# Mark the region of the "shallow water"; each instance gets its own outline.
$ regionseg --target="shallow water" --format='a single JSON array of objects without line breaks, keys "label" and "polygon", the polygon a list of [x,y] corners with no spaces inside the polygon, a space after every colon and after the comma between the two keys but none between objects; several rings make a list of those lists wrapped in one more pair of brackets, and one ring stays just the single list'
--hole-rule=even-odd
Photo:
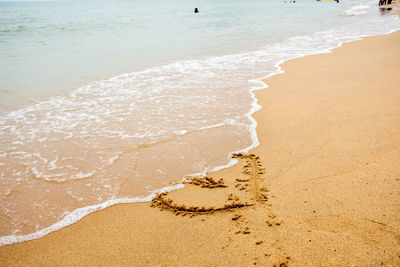
[{"label": "shallow water", "polygon": [[[0,150],[1,244],[34,238],[71,223],[88,213],[116,203],[148,200],[151,193],[191,174],[212,170],[234,163],[228,157],[231,152],[250,149],[258,144],[252,113],[259,108],[251,92],[265,86],[256,79],[279,72],[278,62],[315,53],[325,53],[345,42],[354,40],[362,36],[384,34],[400,28],[398,17],[381,17],[379,8],[366,1],[343,1],[339,4],[298,0],[293,4],[276,1],[200,1],[189,3],[185,1],[142,0],[134,1],[84,1],[46,1],[0,2],[0,105]],[[193,14],[194,7],[199,7],[200,14]]]}]

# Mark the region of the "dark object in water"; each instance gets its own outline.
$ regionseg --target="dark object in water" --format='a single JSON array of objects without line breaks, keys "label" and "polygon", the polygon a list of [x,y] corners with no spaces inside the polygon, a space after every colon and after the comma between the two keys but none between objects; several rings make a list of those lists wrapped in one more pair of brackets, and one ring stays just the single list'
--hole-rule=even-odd
[{"label": "dark object in water", "polygon": [[198,8],[195,8],[194,13],[199,13],[199,12]]},{"label": "dark object in water", "polygon": [[386,8],[380,7],[380,11],[381,15],[384,15],[392,11],[392,8]]},{"label": "dark object in water", "polygon": [[[387,0],[379,0],[379,4],[377,5],[385,5],[387,2]],[[391,0],[389,0],[390,2],[391,4]]]}]

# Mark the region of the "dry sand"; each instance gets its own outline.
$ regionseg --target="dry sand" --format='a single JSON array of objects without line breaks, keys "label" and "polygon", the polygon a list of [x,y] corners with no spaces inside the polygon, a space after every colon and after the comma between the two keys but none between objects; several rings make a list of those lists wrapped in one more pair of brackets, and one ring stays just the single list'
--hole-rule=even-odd
[{"label": "dry sand", "polygon": [[[269,88],[256,93],[263,109],[255,114],[261,146],[250,152],[256,154],[238,156],[239,164],[209,176],[217,180],[223,178],[220,182],[200,180],[181,190],[174,191],[155,200],[152,208],[150,203],[118,205],[90,215],[75,224],[48,235],[40,239],[0,248],[0,265],[47,265],[90,266],[96,265],[163,266],[287,266],[350,266],[383,265],[400,267],[400,31],[390,35],[370,38],[347,44],[330,54],[310,56],[283,64],[284,73],[268,79]],[[219,210],[210,213],[211,208]],[[171,208],[183,211],[174,212]]]}]

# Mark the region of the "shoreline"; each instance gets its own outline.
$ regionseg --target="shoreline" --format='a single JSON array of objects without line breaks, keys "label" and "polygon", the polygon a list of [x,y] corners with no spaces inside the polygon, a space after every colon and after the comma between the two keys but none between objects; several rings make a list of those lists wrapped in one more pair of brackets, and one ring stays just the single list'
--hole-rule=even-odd
[{"label": "shoreline", "polygon": [[[73,211],[60,221],[48,227],[33,233],[22,236],[12,236],[12,235],[0,237],[0,247],[41,238],[48,234],[73,224],[85,217],[91,214],[118,204],[129,204],[146,202],[150,202],[156,194],[184,188],[184,181],[189,177],[197,177],[195,176],[205,177],[209,173],[215,173],[227,168],[230,168],[239,162],[230,156],[236,153],[247,153],[257,148],[260,145],[257,134],[257,121],[255,120],[253,115],[263,108],[258,102],[258,100],[256,96],[258,91],[269,88],[269,85],[265,82],[270,78],[285,73],[281,66],[287,62],[304,58],[310,56],[326,54],[331,54],[336,49],[341,47],[345,44],[360,41],[366,38],[390,35],[391,34],[400,30],[391,30],[390,32],[380,35],[368,35],[358,36],[353,40],[341,42],[335,47],[323,52],[319,51],[314,51],[304,55],[294,57],[279,61],[275,65],[275,71],[265,77],[249,80],[251,82],[260,83],[261,87],[254,87],[250,88],[249,92],[254,101],[252,102],[251,109],[245,114],[252,122],[250,132],[253,142],[251,145],[244,149],[231,152],[228,157],[229,162],[225,165],[215,167],[209,170],[207,169],[202,172],[184,176],[186,177],[169,185],[153,191],[148,194],[149,195],[130,198],[113,199],[99,204],[79,208]],[[395,4],[382,6],[384,8],[393,7],[397,7],[396,2]],[[397,15],[400,15],[397,10]],[[393,15],[390,13],[386,15]]]},{"label": "shoreline", "polygon": [[[292,57],[287,59],[281,60],[275,63],[275,71],[264,77],[249,80],[249,82],[260,83],[260,87],[253,87],[249,89],[249,93],[254,100],[251,105],[251,109],[244,115],[252,122],[250,133],[253,143],[245,149],[231,152],[227,158],[229,161],[226,165],[218,166],[211,169],[206,169],[202,172],[186,175],[184,179],[179,180],[159,189],[154,190],[147,195],[130,198],[124,198],[114,199],[98,204],[84,207],[76,209],[59,221],[50,226],[33,233],[21,236],[12,236],[12,235],[0,237],[0,247],[33,240],[44,237],[48,234],[69,226],[77,222],[83,218],[89,215],[116,205],[124,204],[145,203],[149,203],[158,194],[184,188],[184,181],[190,177],[206,177],[208,173],[216,173],[225,169],[230,168],[239,162],[231,155],[238,153],[248,153],[257,148],[260,144],[257,133],[257,126],[258,124],[253,115],[262,109],[262,105],[259,104],[256,96],[258,91],[263,90],[268,88],[267,80],[272,77],[286,73],[282,66],[287,62],[300,59],[305,57],[326,54],[331,54],[335,50],[342,47],[345,44],[364,40],[366,38],[384,36],[389,35],[400,30],[397,30],[392,30],[387,33],[379,35],[368,35],[358,36],[352,40],[341,42],[336,46],[325,51],[314,51],[304,55]],[[395,7],[395,5],[387,5],[381,7]]]},{"label": "shoreline", "polygon": [[[264,70],[262,71],[257,71],[258,75],[253,75],[253,72],[248,68],[239,72],[234,75],[242,75],[239,73],[246,73],[246,79],[242,79],[245,83],[254,84],[254,86],[243,91],[245,95],[248,91],[250,91],[248,95],[250,101],[253,101],[251,107],[248,105],[244,108],[236,108],[236,110],[240,110],[241,115],[246,114],[242,117],[250,118],[251,123],[246,123],[246,126],[250,125],[249,128],[251,128],[250,134],[246,135],[246,138],[251,136],[253,140],[253,144],[246,148],[245,150],[251,149],[258,145],[256,130],[256,121],[252,118],[252,114],[259,109],[259,105],[258,105],[254,96],[254,92],[260,89],[259,83],[261,82],[263,84],[262,88],[266,86],[262,82],[263,78],[254,80],[255,79],[247,80],[251,77],[258,77],[261,73],[265,73],[274,72],[267,76],[275,75],[281,71],[279,65],[285,62],[294,58],[304,57],[304,56],[312,54],[325,53],[330,53],[330,49],[336,48],[337,43],[339,47],[343,42],[338,42],[344,40],[345,38],[339,38],[332,42],[326,42],[326,44],[322,46],[315,45],[311,50],[310,45],[307,45],[307,42],[290,41],[292,38],[287,39],[289,44],[288,47],[292,47],[292,51],[296,51],[294,53],[290,53],[284,56],[289,58],[279,61],[276,59],[272,61],[270,65],[266,68],[258,67],[252,69]],[[175,181],[174,177],[187,177],[191,174],[185,176],[183,175],[171,175],[171,179],[164,183],[154,186],[149,189],[144,189],[137,195],[134,187],[130,188],[132,193],[130,194],[126,194],[129,190],[124,191],[123,197],[130,196],[130,198],[123,198],[114,199],[107,201],[107,198],[102,198],[102,200],[97,200],[97,202],[91,202],[83,204],[75,205],[75,204],[68,208],[67,203],[65,203],[65,206],[59,205],[65,208],[66,212],[73,211],[70,215],[58,222],[54,224],[49,227],[32,234],[31,236],[37,237],[44,235],[40,233],[46,233],[52,231],[56,228],[59,229],[59,228],[70,224],[74,222],[86,214],[90,213],[99,208],[104,208],[108,206],[113,205],[118,203],[135,202],[147,200],[152,196],[151,194],[155,191],[160,191],[156,189],[167,185],[169,181]],[[200,171],[193,175],[202,175],[201,169],[203,168],[203,173],[208,172],[212,172],[217,171],[223,168],[229,167],[234,164],[234,160],[233,160],[228,157],[224,157],[224,161],[214,162],[207,162],[207,165],[204,165],[200,168],[195,170],[194,172]],[[313,38],[321,34],[325,37],[321,38],[328,41],[327,36],[342,36],[335,34],[332,35],[325,33],[329,31],[324,30],[320,32],[309,35],[301,36],[294,36],[295,41],[297,37],[303,38],[303,36],[306,41],[308,37]],[[20,229],[16,227],[11,230],[20,231],[19,234],[24,234],[35,231],[31,226],[35,225],[33,221],[29,224],[26,224],[33,229],[29,231],[21,227]],[[213,125],[209,128],[230,125],[230,120],[226,120],[222,123]],[[45,224],[37,225],[36,229],[40,229],[53,223],[57,220],[53,220]],[[118,166],[119,165],[115,164],[116,166],[114,175],[117,176],[122,172],[118,170]],[[353,41],[357,38],[361,38],[365,35],[360,35],[357,37],[347,37],[348,39],[352,38],[353,40],[347,40],[349,41]],[[387,27],[377,27],[382,30],[374,31],[381,33],[385,31],[381,29],[387,29]],[[12,243],[12,241],[5,241],[4,243],[0,237],[0,245],[7,243]],[[252,51],[242,54],[238,54],[239,56],[243,55],[246,56],[251,55]],[[180,131],[178,134],[179,136],[184,135],[188,131]],[[396,25],[388,28],[393,28],[397,27],[397,21],[394,24],[388,23],[388,25]],[[26,237],[18,237],[19,240],[26,239],[32,239],[25,236]],[[114,161],[115,157],[112,157],[109,161],[111,165]],[[11,236],[2,238],[11,240],[13,237]],[[226,151],[234,150],[231,145]],[[150,177],[152,178],[156,178],[160,176],[156,173],[156,175]],[[231,131],[225,131],[225,138],[227,135]],[[358,35],[359,34],[366,31],[357,31]],[[106,201],[98,205],[98,201]],[[207,129],[208,126],[204,127],[199,130]],[[213,155],[207,155],[211,157],[204,157],[207,158],[212,158]],[[228,164],[221,166],[221,165],[228,161]],[[26,212],[20,212],[20,214],[27,214]],[[32,216],[29,218],[37,218],[37,216]],[[247,140],[250,142],[246,142],[246,145],[250,143],[251,140]],[[192,172],[180,172],[183,174]],[[256,54],[261,51],[256,50]],[[208,166],[218,166],[216,167],[206,167]],[[76,196],[77,198],[81,195],[77,194]],[[319,43],[324,44],[324,42],[316,42]],[[79,190],[75,190],[74,192],[79,192]],[[86,207],[80,208],[80,207],[87,205]],[[231,125],[235,124],[234,120]],[[231,107],[235,107],[235,105],[231,105]],[[192,162],[200,162],[195,160]],[[11,231],[6,232],[11,234]],[[280,42],[278,46],[282,45]],[[166,189],[170,188],[168,185]],[[18,205],[23,207],[25,205]],[[121,175],[122,178],[125,175]],[[244,147],[242,146],[236,146],[239,147]],[[142,187],[136,187],[139,188],[144,188]],[[161,163],[159,166],[163,165]],[[166,188],[161,188],[162,190]],[[249,75],[250,72],[252,75]],[[236,54],[233,56],[237,56]],[[297,56],[293,55],[297,54]],[[94,136],[96,136],[94,132]],[[42,214],[46,214],[45,212]]]},{"label": "shoreline", "polygon": [[[397,178],[399,153],[396,148],[399,130],[397,105],[388,105],[400,99],[395,89],[398,84],[399,68],[396,47],[388,47],[387,44],[399,44],[400,33],[396,32],[389,35],[368,37],[360,41],[348,43],[328,54],[319,54],[285,62],[282,67],[286,73],[268,78],[269,89],[254,92],[263,108],[254,114],[258,127],[260,146],[251,151],[259,156],[266,173],[249,157],[240,158],[240,163],[210,175],[216,179],[223,177],[227,188],[209,190],[190,184],[185,189],[173,191],[167,196],[176,203],[184,203],[188,206],[220,206],[227,202],[226,196],[231,194],[242,202],[255,203],[252,207],[190,218],[190,212],[183,216],[149,207],[149,203],[122,204],[91,214],[76,223],[38,239],[0,248],[1,262],[6,265],[21,265],[28,262],[52,264],[126,264],[130,263],[162,265],[263,264],[325,265],[370,264],[400,264],[398,234],[400,226],[396,219],[398,192]],[[237,179],[245,180],[247,176],[242,168],[247,160],[255,176],[243,190],[236,189]],[[338,90],[323,89],[317,96],[313,90],[322,85]],[[266,188],[267,202],[260,201],[261,188]],[[380,84],[386,85],[382,92],[373,87]],[[376,74],[375,64],[385,70]],[[335,87],[333,81],[341,85]]]}]

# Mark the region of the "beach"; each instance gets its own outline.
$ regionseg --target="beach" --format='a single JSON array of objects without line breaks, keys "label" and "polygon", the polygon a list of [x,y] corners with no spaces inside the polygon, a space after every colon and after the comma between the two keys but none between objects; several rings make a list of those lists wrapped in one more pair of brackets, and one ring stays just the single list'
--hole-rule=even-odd
[{"label": "beach", "polygon": [[[400,29],[399,16],[390,16],[393,11],[387,6],[380,8],[373,0],[356,0],[337,3],[333,1],[302,1],[295,4],[279,0],[267,1],[254,0],[243,2],[205,0],[197,14],[193,13],[192,4],[182,0],[174,0],[174,4],[159,0],[148,1],[90,0],[77,4],[73,1],[25,1],[5,0],[0,2],[0,50],[5,51],[0,57],[0,101],[0,246],[36,239],[74,223],[89,214],[117,204],[148,202],[158,193],[184,187],[177,182],[230,167],[237,161],[230,156],[237,152],[247,153],[258,146],[257,122],[252,115],[261,108],[254,93],[267,87],[262,81],[281,72],[280,65],[286,61],[311,55],[328,53],[344,44],[369,36],[385,35]],[[224,11],[226,6],[230,6],[230,14]],[[156,36],[164,36],[159,43]]]},{"label": "beach", "polygon": [[308,56],[288,61],[281,65],[283,73],[264,80],[268,88],[255,92],[258,103],[263,108],[252,115],[257,122],[257,133],[260,145],[246,154],[235,154],[238,164],[214,173],[207,173],[208,179],[201,178],[185,184],[185,188],[160,195],[150,203],[119,204],[91,214],[76,223],[38,239],[6,246],[0,248],[0,266],[52,265],[67,266],[109,265],[152,266],[340,266],[400,265],[400,92],[400,55],[399,51],[400,31],[388,35],[372,37],[345,44],[331,53]]}]

